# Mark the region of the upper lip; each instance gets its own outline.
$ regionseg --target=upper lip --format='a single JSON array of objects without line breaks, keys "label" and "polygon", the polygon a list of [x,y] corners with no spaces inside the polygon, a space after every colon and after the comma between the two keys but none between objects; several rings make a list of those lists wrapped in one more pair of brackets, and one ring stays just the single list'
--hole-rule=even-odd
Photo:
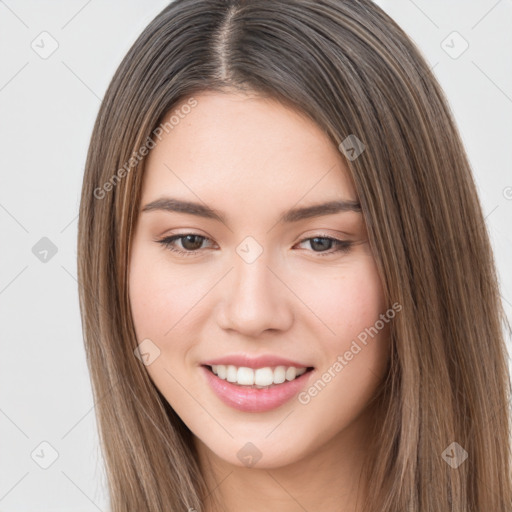
[{"label": "upper lip", "polygon": [[216,365],[232,365],[238,367],[246,367],[255,369],[260,368],[282,366],[289,367],[291,366],[299,368],[309,368],[313,366],[292,360],[272,355],[263,355],[256,357],[241,354],[239,355],[231,355],[205,361],[201,364],[209,366]]}]

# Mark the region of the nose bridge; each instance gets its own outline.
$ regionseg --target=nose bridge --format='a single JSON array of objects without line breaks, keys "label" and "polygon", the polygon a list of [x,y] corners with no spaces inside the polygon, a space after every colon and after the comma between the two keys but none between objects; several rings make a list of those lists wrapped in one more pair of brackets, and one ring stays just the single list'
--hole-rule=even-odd
[{"label": "nose bridge", "polygon": [[249,335],[254,335],[267,329],[286,329],[292,318],[292,315],[285,288],[270,269],[271,263],[266,252],[257,248],[253,241],[247,240],[237,247],[237,252],[233,260],[233,268],[230,279],[223,298],[223,327],[233,329]]},{"label": "nose bridge", "polygon": [[260,255],[253,261],[248,261],[241,257],[236,257],[234,265],[234,282],[229,294],[239,307],[246,306],[254,312],[259,311],[262,313],[266,310],[270,310],[274,302],[278,300],[279,293],[276,289],[275,283],[271,282],[275,278],[268,268],[269,264],[268,258],[266,253]]},{"label": "nose bridge", "polygon": [[269,295],[266,299],[268,300],[272,294],[274,287],[269,278],[273,277],[268,267],[269,263],[267,256],[262,254],[255,260],[251,262],[247,262],[241,258],[235,259],[234,268],[234,287],[232,291],[235,295],[239,295],[238,300],[246,299],[253,300]]}]

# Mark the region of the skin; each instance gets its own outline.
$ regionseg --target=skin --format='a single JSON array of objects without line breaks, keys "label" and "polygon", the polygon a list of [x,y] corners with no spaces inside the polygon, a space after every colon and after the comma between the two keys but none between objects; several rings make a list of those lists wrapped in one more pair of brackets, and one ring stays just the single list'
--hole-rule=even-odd
[{"label": "skin", "polygon": [[[368,403],[384,378],[389,356],[389,338],[386,324],[307,405],[294,398],[277,409],[262,413],[241,412],[223,404],[206,383],[201,365],[206,360],[230,354],[271,354],[306,362],[315,369],[308,382],[313,385],[350,347],[354,339],[388,310],[361,212],[345,211],[286,224],[277,221],[284,210],[331,200],[358,200],[341,153],[319,126],[298,112],[271,99],[230,91],[195,94],[197,104],[151,151],[146,162],[141,207],[164,196],[204,203],[225,215],[226,223],[189,214],[157,210],[139,213],[131,250],[129,292],[137,340],[150,339],[161,353],[146,369],[154,383],[193,433],[202,468],[212,493],[204,505],[213,512],[212,497],[218,498],[224,510],[297,512],[302,510],[355,511],[366,490],[358,483],[361,461],[366,452],[368,429],[373,419]],[[178,255],[158,242],[166,236],[189,233],[207,237],[196,241],[176,240],[173,247],[197,251],[193,256]],[[239,256],[235,249],[249,235],[263,248],[263,253],[250,265]],[[246,467],[236,455],[250,441],[263,455],[254,467]],[[349,252],[334,252],[338,246],[310,240],[325,236],[353,242]]]}]

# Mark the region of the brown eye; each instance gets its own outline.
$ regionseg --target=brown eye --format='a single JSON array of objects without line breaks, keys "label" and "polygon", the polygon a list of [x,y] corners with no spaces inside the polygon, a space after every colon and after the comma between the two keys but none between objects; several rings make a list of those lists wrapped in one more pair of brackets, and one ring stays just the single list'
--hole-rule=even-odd
[{"label": "brown eye", "polygon": [[[161,244],[168,250],[187,256],[199,253],[202,245],[205,240],[209,240],[206,237],[192,233],[184,234],[170,236],[158,241]],[[181,248],[176,246],[176,241],[181,240]]]},{"label": "brown eye", "polygon": [[198,235],[189,234],[182,237],[181,238],[182,242],[182,246],[184,249],[193,251],[198,249],[201,247],[204,237],[202,237]]}]

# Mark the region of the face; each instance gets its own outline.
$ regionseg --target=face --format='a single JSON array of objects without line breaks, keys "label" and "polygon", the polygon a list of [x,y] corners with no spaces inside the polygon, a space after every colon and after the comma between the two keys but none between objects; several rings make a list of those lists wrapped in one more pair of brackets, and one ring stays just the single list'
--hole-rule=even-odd
[{"label": "face", "polygon": [[358,199],[340,151],[314,122],[276,101],[238,93],[205,92],[194,96],[169,130],[162,132],[146,161],[141,206],[131,250],[129,292],[137,339],[150,355],[145,367],[151,379],[204,448],[217,458],[237,466],[247,465],[251,457],[260,458],[257,466],[271,468],[292,463],[319,451],[343,436],[358,421],[381,382],[387,366],[389,313],[368,241],[363,216],[357,208]]}]

